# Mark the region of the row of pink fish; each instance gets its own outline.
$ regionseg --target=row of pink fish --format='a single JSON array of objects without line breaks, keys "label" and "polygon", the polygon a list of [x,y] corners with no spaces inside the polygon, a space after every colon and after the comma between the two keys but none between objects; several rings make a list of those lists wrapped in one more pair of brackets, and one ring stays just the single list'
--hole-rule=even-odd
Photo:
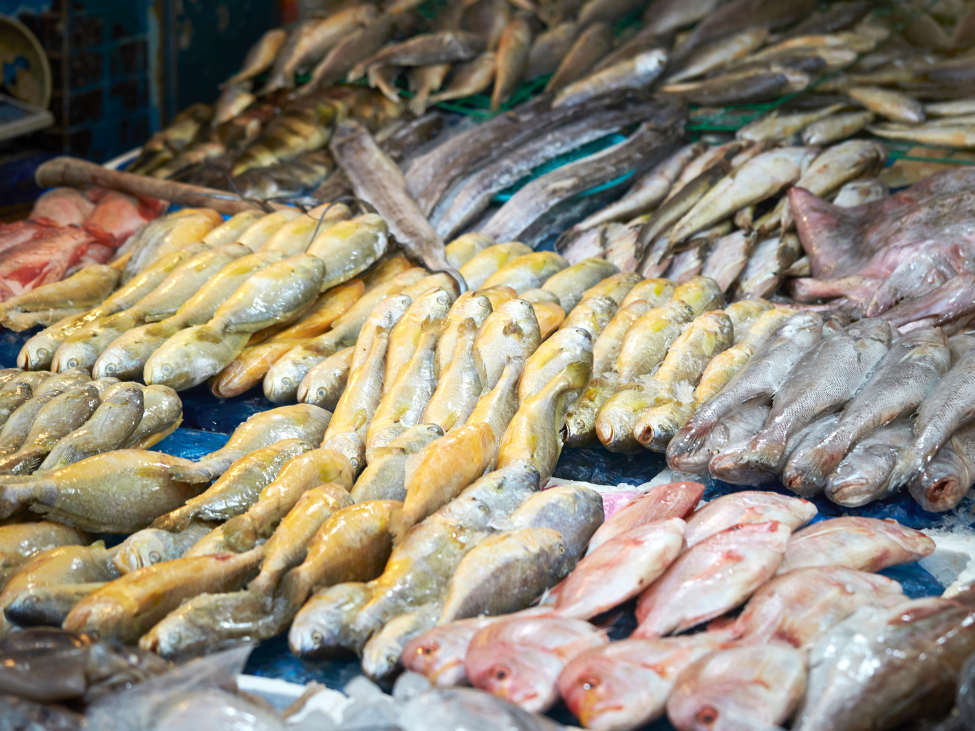
[{"label": "row of pink fish", "polygon": [[[875,728],[845,724],[838,709],[858,690],[856,678],[823,698],[807,696],[817,672],[807,657],[864,606],[870,610],[859,621],[901,617],[900,608],[931,606],[956,618],[964,603],[945,600],[910,602],[897,582],[873,572],[928,556],[935,543],[924,534],[891,521],[846,517],[812,523],[818,509],[807,500],[766,492],[745,491],[718,498],[698,508],[704,489],[699,483],[681,482],[651,487],[609,518],[593,535],[587,553],[572,573],[534,608],[503,617],[483,617],[447,623],[419,636],[404,648],[403,664],[438,685],[473,684],[533,712],[546,711],[561,697],[586,728],[614,731],[637,728],[666,714],[677,729],[724,729],[780,725],[792,718],[805,695],[799,729]],[[636,597],[637,629],[629,639],[609,643],[605,631],[590,621]],[[975,643],[974,629],[948,641],[951,646]],[[835,652],[820,664],[819,674],[835,671]],[[945,628],[924,610],[918,619]],[[724,615],[744,605],[735,620]],[[704,633],[679,634],[703,626]]]},{"label": "row of pink fish", "polygon": [[0,225],[0,302],[43,285],[58,281],[86,265],[107,263],[123,243],[143,225],[164,212],[166,205],[163,201],[137,199],[118,192],[95,188],[83,193],[71,188],[55,188],[42,195],[37,201],[28,219],[9,225]]}]

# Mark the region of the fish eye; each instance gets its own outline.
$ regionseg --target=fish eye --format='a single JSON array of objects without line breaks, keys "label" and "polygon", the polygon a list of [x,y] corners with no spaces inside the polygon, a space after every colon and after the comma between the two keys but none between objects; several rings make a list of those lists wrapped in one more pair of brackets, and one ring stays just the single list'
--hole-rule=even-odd
[{"label": "fish eye", "polygon": [[560,554],[564,554],[565,552],[565,547],[561,545],[559,547],[559,552]]},{"label": "fish eye", "polygon": [[506,666],[501,665],[494,668],[492,672],[492,676],[496,681],[502,682],[508,678],[510,674],[510,670]]},{"label": "fish eye", "polygon": [[161,559],[161,555],[156,551],[149,551],[149,558],[152,563],[158,563]]},{"label": "fish eye", "polygon": [[582,688],[588,691],[593,690],[599,687],[600,681],[598,677],[593,676],[589,676],[582,679]]},{"label": "fish eye", "polygon": [[327,396],[326,391],[324,388],[320,388],[317,393],[318,399],[323,399]]},{"label": "fish eye", "polygon": [[718,720],[719,716],[718,710],[712,706],[704,706],[697,711],[695,717],[698,722],[707,725],[712,725]]},{"label": "fish eye", "polygon": [[167,363],[161,366],[161,372],[165,375],[169,375],[174,371],[171,365]]},{"label": "fish eye", "polygon": [[282,385],[285,387],[290,387],[291,383],[291,379],[287,377],[283,377],[281,380]]},{"label": "fish eye", "polygon": [[70,359],[66,364],[67,368],[73,368],[77,367],[77,360],[73,359]]},{"label": "fish eye", "polygon": [[311,634],[311,638],[314,644],[319,644],[324,640],[323,634],[319,631],[313,631]]},{"label": "fish eye", "polygon": [[40,358],[46,358],[49,354],[49,350],[45,348],[39,348],[37,351],[37,356]]},{"label": "fish eye", "polygon": [[111,374],[115,372],[117,367],[113,364],[108,364],[105,368],[105,372]]},{"label": "fish eye", "polygon": [[431,655],[439,650],[439,643],[434,641],[424,645],[419,648],[419,654],[424,655]]}]

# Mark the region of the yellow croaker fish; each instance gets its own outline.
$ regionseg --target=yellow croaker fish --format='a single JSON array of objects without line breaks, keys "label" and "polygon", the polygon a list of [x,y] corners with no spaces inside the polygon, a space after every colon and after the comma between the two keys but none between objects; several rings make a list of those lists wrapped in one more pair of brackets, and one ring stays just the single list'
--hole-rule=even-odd
[{"label": "yellow croaker fish", "polygon": [[582,295],[582,300],[598,296],[607,296],[614,300],[618,306],[622,306],[622,302],[632,289],[644,279],[636,272],[623,272],[608,277],[586,290]]},{"label": "yellow croaker fish", "polygon": [[680,335],[686,325],[694,319],[694,311],[690,305],[675,299],[650,310],[632,325],[625,336],[615,367],[621,385],[633,383],[642,376],[648,375],[662,363],[670,347]]},{"label": "yellow croaker fish", "polygon": [[619,270],[612,264],[602,259],[589,258],[584,260],[553,275],[541,285],[541,289],[556,295],[561,306],[565,312],[570,312],[582,299],[585,293],[606,279],[617,274]]},{"label": "yellow croaker fish", "polygon": [[335,224],[324,230],[313,240],[307,250],[308,254],[316,257],[327,263],[328,271],[321,284],[323,290],[349,280],[363,272],[382,257],[389,245],[389,231],[384,219],[376,214],[367,214]]},{"label": "yellow croaker fish", "polygon": [[557,304],[549,302],[537,302],[532,304],[532,308],[534,312],[539,325],[540,335],[543,340],[547,339],[550,335],[558,330],[563,323],[565,318],[565,311]]},{"label": "yellow croaker fish", "polygon": [[439,509],[485,473],[495,455],[495,436],[490,426],[483,422],[476,422],[457,429],[430,443],[407,464],[406,487],[407,493],[403,509],[403,526],[406,530]]},{"label": "yellow croaker fish", "polygon": [[204,244],[194,244],[162,258],[118,289],[100,305],[82,314],[64,318],[28,340],[18,355],[18,367],[30,370],[41,370],[49,367],[58,348],[67,338],[99,319],[128,309],[157,287],[179,264],[205,249]]},{"label": "yellow croaker fish", "polygon": [[552,337],[542,343],[539,347],[527,360],[518,387],[518,401],[519,407],[541,390],[572,362],[584,362],[591,373],[592,367],[592,341],[587,331],[580,329],[566,329],[558,332]]},{"label": "yellow croaker fish", "polygon": [[96,378],[111,377],[134,379],[142,377],[147,360],[163,343],[183,329],[208,322],[221,304],[255,273],[282,259],[284,255],[276,252],[264,252],[245,256],[224,266],[215,274],[170,317],[162,321],[134,328],[124,333],[110,344],[99,356],[94,365],[92,371]]},{"label": "yellow croaker fish", "polygon": [[223,217],[214,210],[202,209],[185,209],[173,214],[168,215],[149,223],[130,238],[125,247],[131,254],[123,272],[123,282],[127,282],[149,267],[153,266],[160,259],[188,246],[201,243],[203,238],[215,228],[223,223]]},{"label": "yellow croaker fish", "polygon": [[[279,251],[288,256],[295,256],[306,252],[316,233],[320,230],[328,230],[336,221],[327,220],[320,221],[310,215],[302,215],[284,224],[265,244],[260,247],[260,251]],[[345,211],[339,211],[337,220],[342,220],[341,214],[347,212],[347,208]]]},{"label": "yellow croaker fish", "polygon": [[709,311],[697,317],[674,344],[660,368],[653,377],[655,382],[650,389],[654,389],[660,384],[655,406],[640,416],[633,429],[634,437],[645,447],[662,452],[676,433],[692,415],[695,401],[693,389],[699,382],[704,371],[715,355],[728,349],[733,344],[734,330],[732,320],[726,313],[719,311]]},{"label": "yellow croaker fish", "polygon": [[215,228],[202,239],[203,243],[214,248],[228,244],[237,243],[242,234],[266,214],[256,210],[248,210],[237,214]]},{"label": "yellow croaker fish", "polygon": [[208,489],[179,508],[156,520],[151,527],[176,532],[184,531],[192,521],[223,522],[243,513],[257,500],[262,490],[272,482],[285,464],[294,457],[312,450],[311,445],[298,439],[287,439],[259,449],[235,461]]},{"label": "yellow croaker fish", "polygon": [[186,557],[140,569],[109,583],[77,604],[66,617],[64,625],[66,630],[93,633],[102,639],[134,643],[154,625],[184,600],[203,593],[232,591],[242,587],[257,571],[265,554],[262,547],[244,554],[219,554],[197,557]]},{"label": "yellow croaker fish", "polygon": [[643,301],[655,307],[671,299],[678,284],[672,280],[656,278],[657,279],[641,279],[626,295],[620,304],[621,310],[637,301]]},{"label": "yellow croaker fish", "polygon": [[[393,387],[416,351],[425,328],[435,326],[437,339],[454,301],[453,293],[443,289],[432,288],[417,296],[390,333],[390,339],[382,388],[384,395]],[[358,362],[353,359],[353,371]],[[436,337],[432,345],[436,346]]]},{"label": "yellow croaker fish", "polygon": [[568,262],[562,257],[554,252],[541,251],[529,254],[513,259],[495,272],[480,286],[487,287],[498,285],[510,286],[519,294],[533,288],[541,287],[548,279],[568,266]]},{"label": "yellow croaker fish", "polygon": [[926,145],[964,149],[975,147],[975,125],[955,126],[920,126],[914,127],[903,125],[870,125],[867,130],[879,136],[890,139],[908,141]]},{"label": "yellow croaker fish", "polygon": [[868,111],[837,114],[826,117],[814,122],[803,129],[802,138],[804,144],[812,146],[822,146],[845,139],[855,134],[872,122],[874,118],[874,113]]},{"label": "yellow croaker fish", "polygon": [[[468,291],[459,297],[454,303],[448,313],[443,334],[437,343],[435,364],[437,375],[443,373],[450,364],[458,343],[461,339],[461,330],[465,325],[466,320],[470,319],[474,321],[475,331],[481,326],[494,309],[494,303],[489,296],[479,291]],[[505,301],[515,297],[514,291],[506,288],[503,293]]]},{"label": "yellow croaker fish", "polygon": [[257,252],[288,222],[301,218],[303,214],[296,208],[285,208],[264,216],[255,221],[238,236],[237,242],[248,247],[253,252]]},{"label": "yellow croaker fish", "polygon": [[316,337],[327,331],[337,319],[350,309],[363,294],[365,287],[361,280],[353,280],[343,285],[327,290],[295,324],[259,344],[247,347],[238,357],[221,372],[211,384],[211,389],[217,397],[228,398],[241,394],[258,384],[276,360],[293,348],[310,338]]},{"label": "yellow croaker fish", "polygon": [[358,503],[370,500],[403,500],[406,496],[406,466],[409,458],[418,453],[433,441],[443,436],[443,430],[435,424],[420,424],[406,431],[383,448],[376,451],[374,458],[356,480],[352,493],[354,501]]},{"label": "yellow croaker fish", "polygon": [[50,313],[67,310],[86,310],[102,303],[117,287],[121,277],[120,272],[111,266],[95,264],[85,267],[64,280],[41,286],[0,303],[0,317],[6,327],[19,331],[28,328],[18,325],[17,315],[33,313],[46,318],[46,322],[35,318],[30,326],[47,325],[64,317],[53,318]]},{"label": "yellow croaker fish", "polygon": [[227,521],[223,526],[223,538],[227,545],[238,553],[253,548],[260,539],[269,537],[301,496],[310,489],[325,485],[332,487],[333,497],[345,507],[353,502],[348,492],[353,487],[354,473],[352,466],[344,456],[332,450],[316,449],[294,456],[283,465],[272,482],[262,489],[256,501],[242,514]]},{"label": "yellow croaker fish", "polygon": [[518,296],[514,289],[501,285],[487,288],[483,288],[476,290],[477,295],[482,295],[488,299],[492,307],[492,311],[498,309],[499,306],[512,299],[516,299]]},{"label": "yellow croaker fish", "polygon": [[381,574],[392,551],[395,539],[400,535],[397,531],[402,524],[403,502],[378,500],[359,503],[340,510],[330,517],[310,541],[305,559],[300,565],[290,570],[282,579],[279,593],[294,607],[300,607],[312,592],[318,589],[352,581],[363,582],[373,580]]},{"label": "yellow croaker fish", "polygon": [[455,344],[435,385],[435,389],[420,419],[421,423],[438,425],[445,433],[465,423],[476,405],[483,388],[474,358],[474,344],[477,336],[479,325],[476,319],[468,317],[457,323],[453,330],[456,336]]},{"label": "yellow croaker fish", "polygon": [[573,308],[561,325],[559,329],[578,328],[586,330],[589,334],[591,339],[595,343],[602,331],[610,322],[618,310],[618,305],[610,296],[599,295],[585,298]]},{"label": "yellow croaker fish", "polygon": [[347,347],[327,358],[309,371],[299,386],[297,397],[299,402],[313,404],[328,410],[334,410],[348,383],[354,351],[354,347]]},{"label": "yellow croaker fish", "polygon": [[459,270],[478,254],[496,243],[491,237],[478,233],[467,233],[448,243],[445,248],[445,254],[448,264],[453,268]]},{"label": "yellow croaker fish", "polygon": [[148,449],[172,433],[182,423],[182,401],[174,390],[164,386],[148,386],[143,389],[143,416],[123,447],[129,449]]},{"label": "yellow croaker fish", "polygon": [[527,461],[537,468],[542,484],[552,475],[561,452],[562,446],[561,430],[569,403],[585,388],[591,374],[591,366],[586,360],[580,360],[571,363],[537,393],[529,398],[519,407],[501,440],[497,457],[497,467],[501,468],[519,461]]},{"label": "yellow croaker fish", "polygon": [[485,286],[488,279],[511,261],[519,257],[534,253],[531,248],[519,242],[507,242],[488,247],[477,254],[459,269],[460,273],[464,278],[470,290],[478,290]]},{"label": "yellow croaker fish", "polygon": [[525,361],[538,347],[542,341],[538,323],[532,305],[518,298],[504,303],[499,307],[486,319],[479,332],[474,345],[474,358],[483,387],[487,390],[493,389],[498,382],[506,366],[513,360]]},{"label": "yellow croaker fish", "polygon": [[872,112],[895,122],[910,124],[919,124],[924,122],[926,118],[923,105],[919,102],[903,93],[876,87],[856,87],[845,90],[846,95]]}]

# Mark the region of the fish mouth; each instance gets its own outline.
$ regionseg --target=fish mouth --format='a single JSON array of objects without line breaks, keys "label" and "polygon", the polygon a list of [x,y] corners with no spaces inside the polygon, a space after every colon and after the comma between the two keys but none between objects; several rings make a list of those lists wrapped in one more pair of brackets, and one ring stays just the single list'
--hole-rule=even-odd
[{"label": "fish mouth", "polygon": [[[955,478],[949,477],[945,477],[938,480],[928,488],[924,496],[929,504],[935,509],[945,509],[949,508],[953,497],[957,492],[958,482]],[[941,503],[945,503],[944,507],[939,506]]]}]

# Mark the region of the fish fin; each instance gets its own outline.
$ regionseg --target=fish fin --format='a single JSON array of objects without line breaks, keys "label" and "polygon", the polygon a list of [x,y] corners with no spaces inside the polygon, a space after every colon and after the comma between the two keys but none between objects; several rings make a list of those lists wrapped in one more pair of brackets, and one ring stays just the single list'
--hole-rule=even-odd
[{"label": "fish fin", "polygon": [[855,208],[843,208],[835,206],[801,187],[792,187],[788,193],[790,210],[804,250],[810,259],[814,275],[819,276],[824,272],[831,272],[831,265],[848,258],[851,242],[857,241],[857,235],[862,223],[862,218]]}]

